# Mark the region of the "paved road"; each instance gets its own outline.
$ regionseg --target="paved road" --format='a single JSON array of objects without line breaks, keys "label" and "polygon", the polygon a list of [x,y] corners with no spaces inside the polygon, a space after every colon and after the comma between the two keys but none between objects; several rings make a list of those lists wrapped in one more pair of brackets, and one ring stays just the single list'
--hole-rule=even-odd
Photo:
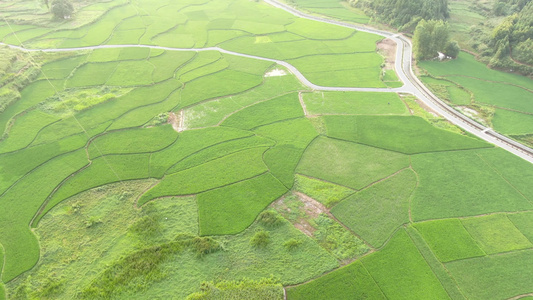
[{"label": "paved road", "polygon": [[412,66],[412,45],[409,39],[399,34],[392,33],[367,27],[307,14],[285,4],[275,0],[264,0],[266,3],[284,10],[298,17],[350,28],[365,32],[381,35],[394,41],[397,45],[395,68],[398,75],[404,86],[398,89],[401,92],[409,93],[416,96],[427,105],[452,123],[473,134],[510,152],[532,163],[533,163],[533,149],[527,147],[496,132],[491,128],[486,127],[467,117],[454,109],[435,96],[414,74]]},{"label": "paved road", "polygon": [[13,45],[7,44],[0,42],[0,45],[4,45],[11,48],[27,52],[64,52],[90,50],[117,48],[142,48],[159,49],[169,51],[180,51],[187,52],[194,51],[198,52],[205,51],[218,51],[222,53],[248,58],[272,62],[283,66],[296,76],[301,83],[313,90],[324,91],[350,91],[373,92],[408,92],[402,88],[369,88],[347,87],[332,87],[320,86],[312,83],[295,67],[287,62],[280,60],[245,54],[227,50],[217,47],[195,48],[176,48],[160,46],[137,44],[113,45],[104,45],[70,48],[30,49]]},{"label": "paved road", "polygon": [[446,104],[425,87],[413,73],[412,64],[412,43],[402,35],[344,22],[307,14],[299,11],[292,7],[274,0],[263,0],[268,4],[284,10],[298,17],[345,27],[379,35],[390,39],[397,43],[395,68],[399,79],[405,84],[399,88],[366,88],[344,87],[326,87],[313,84],[294,66],[284,61],[229,51],[218,47],[194,48],[176,48],[148,45],[103,45],[73,48],[45,49],[28,49],[23,47],[0,43],[0,45],[5,45],[18,50],[30,52],[57,52],[89,50],[112,48],[130,48],[135,47],[167,50],[168,51],[218,51],[222,53],[255,59],[273,62],[285,67],[298,78],[300,82],[311,89],[321,91],[350,91],[373,92],[399,92],[412,94],[416,96],[432,109],[437,112],[452,123],[473,134],[510,152],[528,161],[533,163],[533,150],[496,132],[490,128],[486,127],[467,117]]}]

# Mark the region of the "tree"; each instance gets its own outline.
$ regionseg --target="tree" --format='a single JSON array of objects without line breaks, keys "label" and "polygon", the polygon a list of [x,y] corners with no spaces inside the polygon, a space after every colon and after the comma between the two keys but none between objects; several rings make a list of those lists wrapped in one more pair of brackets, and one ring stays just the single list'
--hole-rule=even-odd
[{"label": "tree", "polygon": [[432,59],[438,56],[438,52],[441,52],[453,58],[457,57],[460,50],[456,41],[450,41],[449,28],[448,23],[446,22],[434,20],[421,20],[416,27],[413,39],[415,57],[420,60]]},{"label": "tree", "polygon": [[448,42],[443,52],[446,55],[450,57],[456,59],[460,51],[460,48],[457,42],[455,41],[450,41],[452,42]]},{"label": "tree", "polygon": [[57,18],[62,19],[69,19],[72,14],[74,10],[74,8],[72,4],[69,0],[53,0],[51,4],[51,11],[53,15]]}]

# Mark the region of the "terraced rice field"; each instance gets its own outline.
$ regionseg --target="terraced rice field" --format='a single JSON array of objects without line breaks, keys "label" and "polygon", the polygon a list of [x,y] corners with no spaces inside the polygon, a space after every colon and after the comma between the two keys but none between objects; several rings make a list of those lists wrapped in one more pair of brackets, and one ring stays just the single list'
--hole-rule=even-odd
[{"label": "terraced rice field", "polygon": [[[55,23],[40,17],[20,17],[20,24],[0,24],[0,41],[32,47],[79,47],[101,45],[147,45],[186,48],[178,50],[137,47],[120,47],[69,51],[41,66],[41,72],[21,90],[21,97],[0,113],[0,127],[4,134],[0,144],[0,247],[1,276],[0,298],[88,298],[185,298],[209,285],[228,292],[237,285],[250,299],[271,291],[274,299],[280,299],[283,285],[289,299],[464,299],[501,299],[531,293],[533,263],[532,252],[533,168],[529,163],[449,125],[438,128],[418,115],[422,109],[404,96],[393,93],[325,92],[308,91],[292,73],[273,62],[223,53],[214,49],[198,51],[194,49],[215,46],[236,52],[289,61],[314,83],[334,86],[387,87],[380,78],[382,58],[376,51],[377,36],[300,19],[264,3],[243,0],[201,1],[154,1],[96,3],[79,8],[74,22]],[[364,16],[354,15],[336,1],[306,1],[310,11],[366,22]],[[10,20],[22,11],[33,12],[40,9],[26,2],[0,5],[0,15]]]}]

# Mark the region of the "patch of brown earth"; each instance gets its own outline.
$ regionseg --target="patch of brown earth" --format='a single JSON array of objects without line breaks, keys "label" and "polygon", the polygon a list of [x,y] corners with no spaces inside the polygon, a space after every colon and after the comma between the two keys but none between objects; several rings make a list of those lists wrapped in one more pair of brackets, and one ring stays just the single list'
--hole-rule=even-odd
[{"label": "patch of brown earth", "polygon": [[[320,214],[324,213],[331,217],[331,214],[325,206],[319,202],[312,198],[300,192],[294,192],[293,195],[295,195],[299,201],[303,203],[303,206],[299,208],[300,212],[304,214],[304,216],[300,217],[295,221],[291,221],[295,228],[299,230],[303,233],[310,237],[313,237],[313,233],[317,230],[310,224],[309,220],[317,218]],[[283,197],[272,204],[271,206],[283,215],[287,216],[287,214],[291,213],[291,209],[284,203],[285,197]]]},{"label": "patch of brown earth", "polygon": [[184,112],[182,109],[179,113],[179,115],[173,112],[170,112],[168,118],[167,122],[170,124],[172,124],[173,129],[178,132],[181,132],[185,130],[184,125]]},{"label": "patch of brown earth", "polygon": [[389,39],[384,39],[377,43],[378,52],[385,58],[385,70],[394,70],[395,66],[396,52],[396,44],[393,40]]},{"label": "patch of brown earth", "polygon": [[318,217],[321,213],[329,214],[329,212],[327,208],[322,204],[316,200],[300,192],[295,192],[294,194],[298,196],[299,200],[303,202],[305,204],[304,205],[303,209],[306,215],[311,217],[314,218]]}]

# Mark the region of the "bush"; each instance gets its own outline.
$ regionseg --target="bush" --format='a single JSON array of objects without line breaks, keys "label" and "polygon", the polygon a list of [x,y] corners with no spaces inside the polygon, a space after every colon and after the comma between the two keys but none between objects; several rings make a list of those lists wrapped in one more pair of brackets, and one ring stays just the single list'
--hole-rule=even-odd
[{"label": "bush", "polygon": [[195,237],[190,240],[187,244],[192,247],[194,252],[196,253],[197,257],[202,257],[207,254],[212,253],[213,253],[222,249],[222,245],[216,240],[210,237]]},{"label": "bush", "polygon": [[284,243],[284,245],[287,249],[287,250],[291,251],[296,249],[297,247],[303,243],[302,241],[294,238],[291,239]]},{"label": "bush", "polygon": [[257,232],[256,233],[251,239],[249,243],[255,247],[260,248],[266,247],[266,246],[270,241],[270,236],[269,232],[262,230],[261,230]]},{"label": "bush", "polygon": [[69,19],[74,11],[74,8],[71,2],[67,0],[53,0],[51,6],[51,11],[54,16],[59,19]]},{"label": "bush", "polygon": [[283,217],[277,212],[272,210],[268,210],[261,213],[258,218],[259,223],[267,227],[276,227],[282,224],[283,222]]}]

